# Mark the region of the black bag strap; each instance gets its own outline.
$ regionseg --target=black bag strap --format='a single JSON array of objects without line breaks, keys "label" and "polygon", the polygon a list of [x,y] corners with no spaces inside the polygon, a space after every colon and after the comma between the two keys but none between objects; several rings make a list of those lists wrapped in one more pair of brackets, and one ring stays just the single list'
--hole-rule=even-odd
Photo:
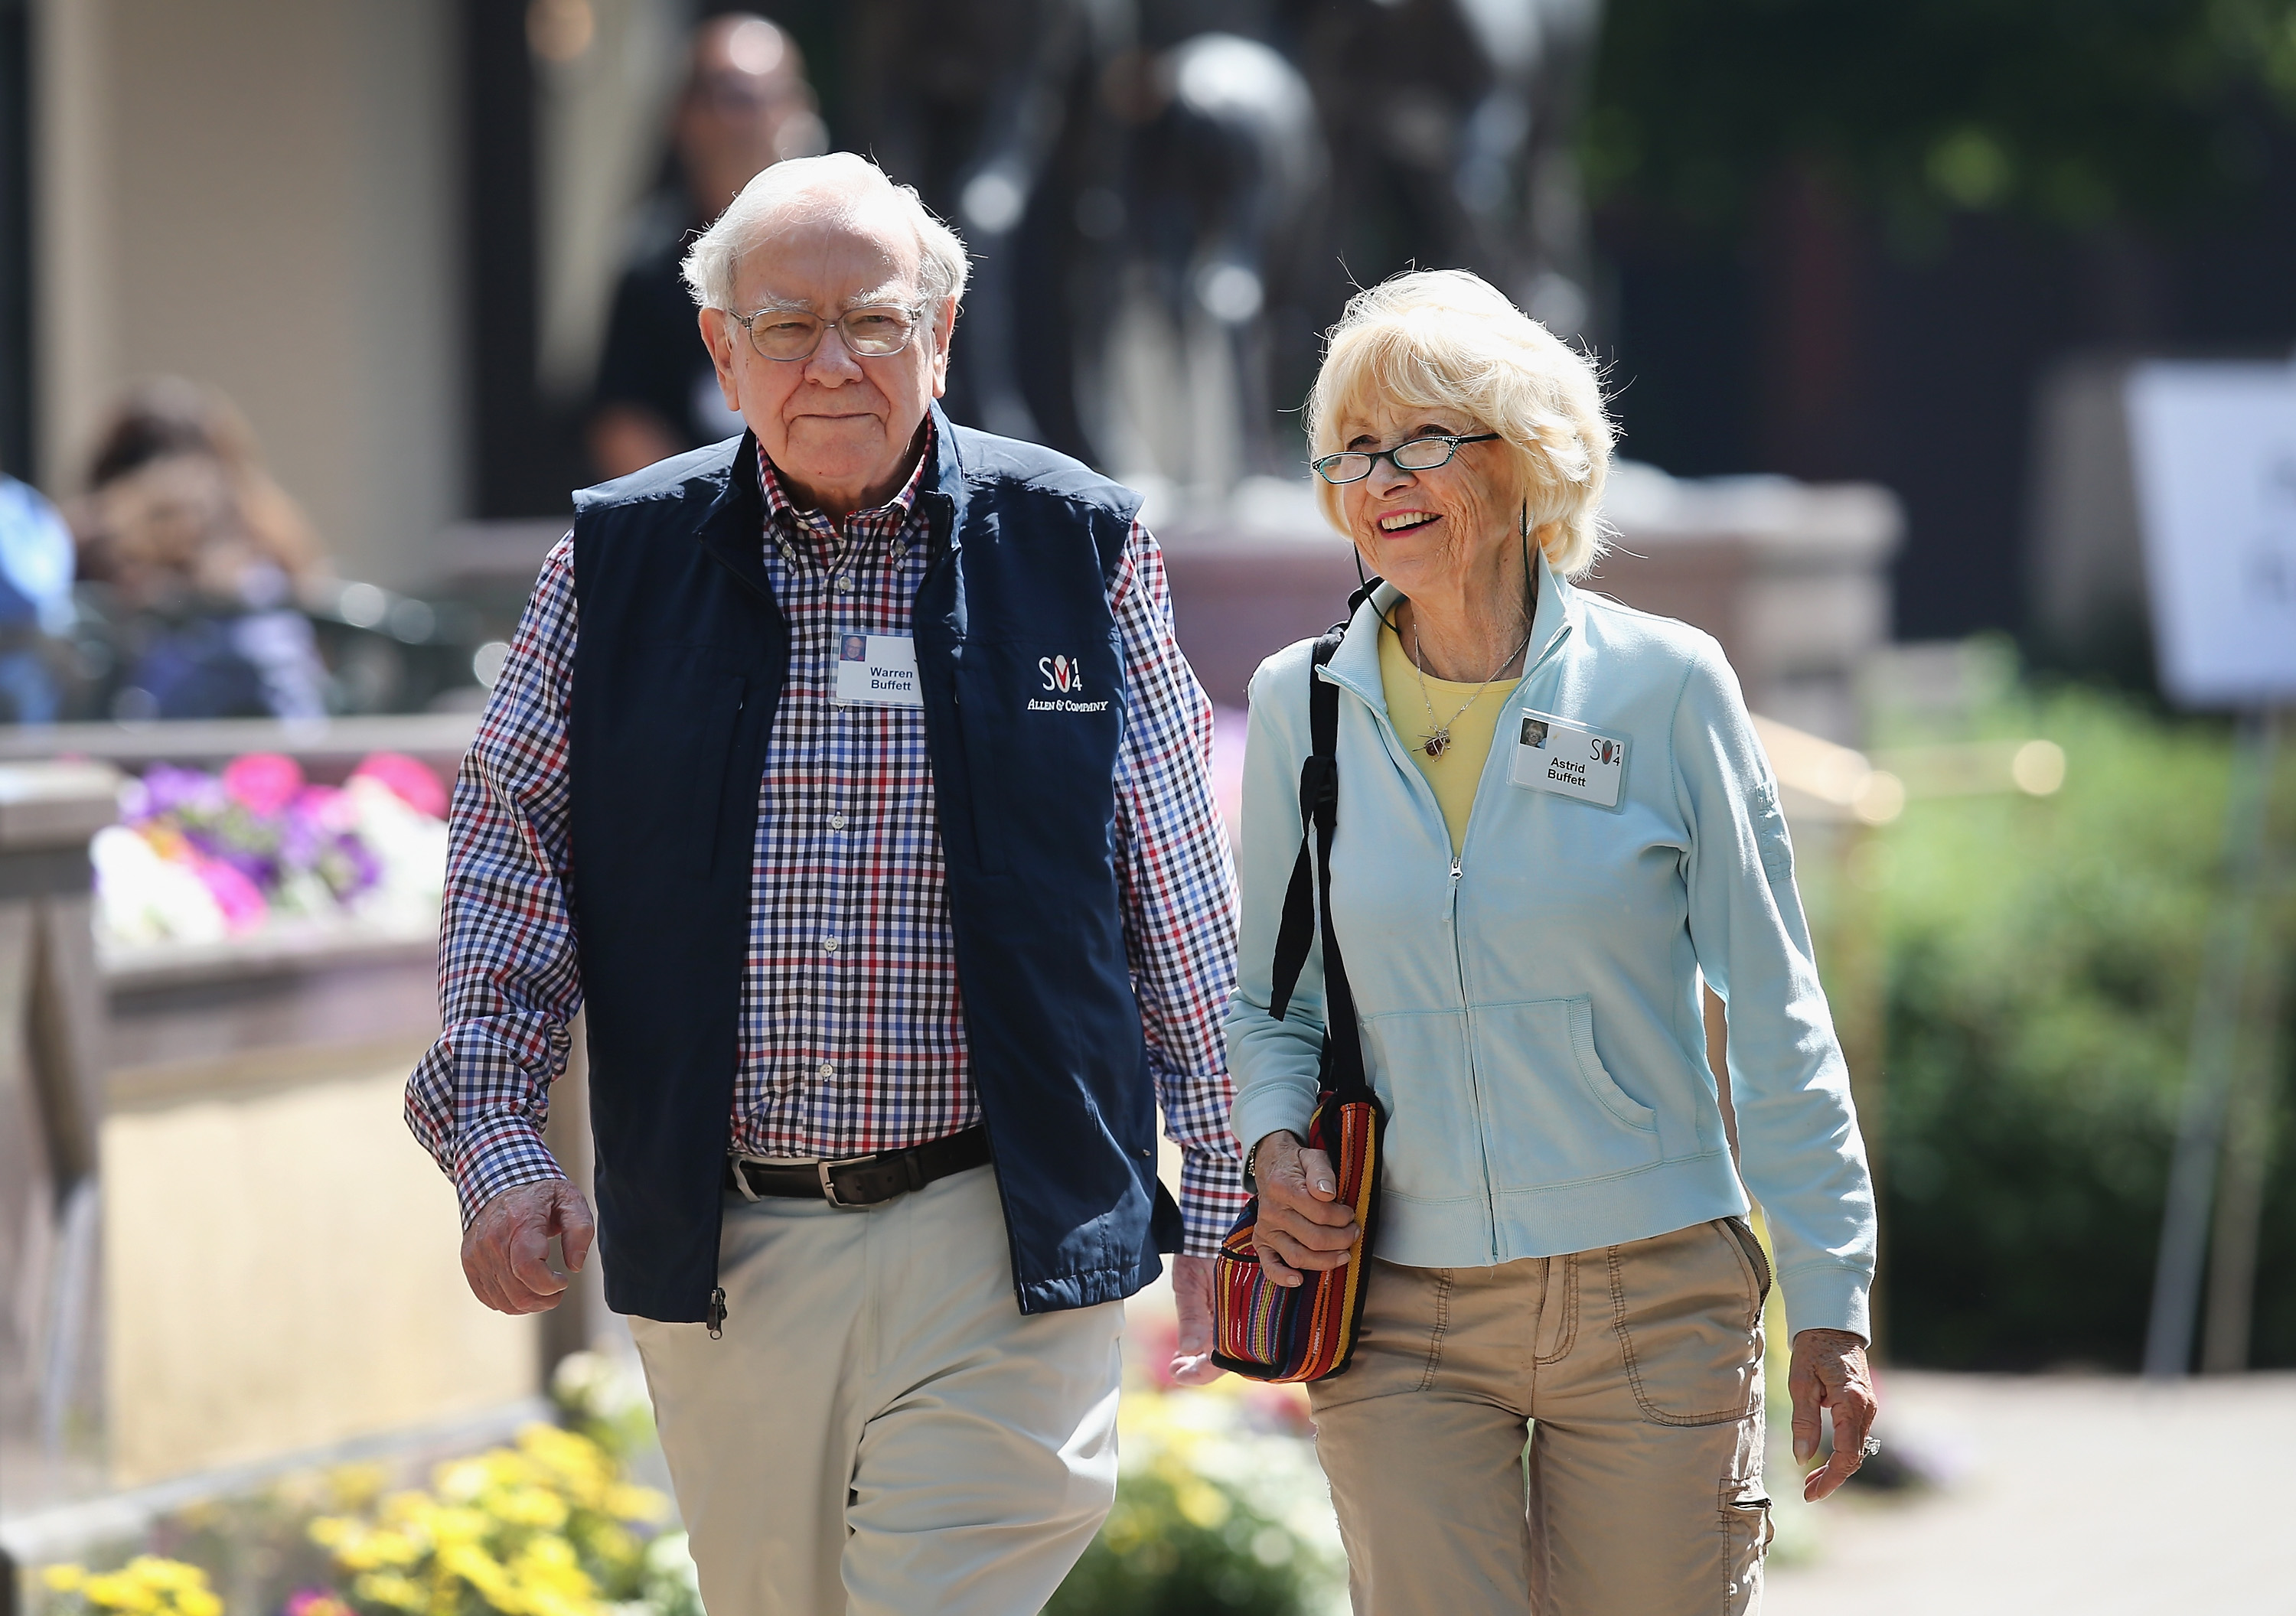
[{"label": "black bag strap", "polygon": [[[1301,766],[1300,787],[1302,837],[1285,898],[1274,958],[1271,1016],[1283,1020],[1306,959],[1320,911],[1325,993],[1325,1039],[1323,1054],[1322,1086],[1341,1100],[1369,1093],[1354,1001],[1332,921],[1330,856],[1336,827],[1338,687],[1321,675],[1342,641],[1348,624],[1334,624],[1316,643],[1310,671],[1310,749]],[[1374,578],[1349,600],[1352,611],[1379,581]],[[1310,873],[1310,840],[1314,848],[1313,877]]]}]

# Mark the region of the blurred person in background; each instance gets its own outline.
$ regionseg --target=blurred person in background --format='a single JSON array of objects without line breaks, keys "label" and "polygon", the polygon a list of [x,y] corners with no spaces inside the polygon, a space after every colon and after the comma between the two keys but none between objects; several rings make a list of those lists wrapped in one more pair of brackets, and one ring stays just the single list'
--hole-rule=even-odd
[{"label": "blurred person in background", "polygon": [[0,722],[47,723],[58,717],[62,693],[55,666],[60,649],[52,637],[65,632],[70,619],[70,594],[75,570],[75,549],[68,526],[52,504],[32,486],[0,473]]},{"label": "blurred person in background", "polygon": [[86,669],[97,688],[98,710],[124,720],[237,717],[316,717],[324,715],[326,674],[308,618],[298,608],[299,593],[321,567],[317,541],[300,510],[264,469],[252,430],[233,405],[213,390],[171,377],[140,386],[124,397],[98,437],[84,495],[70,509],[85,592],[102,633],[95,638],[112,665]]},{"label": "blurred person in background", "polygon": [[[551,1237],[579,1269],[594,1224],[543,1139],[575,1016],[585,1015],[606,1302],[629,1319],[711,1616],[1020,1616],[1045,1606],[1113,1503],[1123,1308],[1174,1252],[1178,1378],[1210,1379],[1211,1257],[1242,1204],[1218,1024],[1234,980],[1233,879],[1210,778],[1212,710],[1174,640],[1161,550],[1136,518],[1140,496],[1045,448],[955,426],[938,405],[970,259],[955,234],[863,157],[791,160],[760,175],[694,245],[684,268],[723,390],[748,432],[578,495],[574,531],[550,553],[455,790],[440,971],[444,1033],[409,1081],[407,1119],[459,1189],[465,1273],[480,1301],[510,1314],[554,1307],[567,1282],[544,1261]],[[1157,1177],[1158,1106],[1184,1158],[1177,1203]]]},{"label": "blurred person in background", "polygon": [[[1345,1373],[1309,1383],[1318,1439],[1363,1616],[1538,1611],[1547,1616],[1684,1616],[1757,1609],[1770,1525],[1763,1481],[1763,1312],[1773,1275],[1748,1221],[1750,1189],[1762,1204],[1786,1298],[1796,1457],[1814,1457],[1829,1407],[1836,1446],[1805,1496],[1824,1498],[1858,1467],[1876,1408],[1865,1358],[1876,1241],[1873,1190],[1843,1061],[1814,963],[1775,785],[1731,670],[1710,636],[1575,587],[1600,552],[1599,509],[1613,438],[1593,364],[1470,273],[1404,274],[1355,297],[1332,333],[1307,413],[1322,509],[1378,575],[1324,666],[1304,641],[1264,663],[1252,682],[1242,814],[1241,983],[1228,1022],[1236,1130],[1261,1199],[1255,1248],[1275,1284],[1341,1265],[1359,1232],[1324,1152],[1304,1149],[1325,1038],[1323,944],[1315,943],[1283,1019],[1273,1016],[1272,957],[1301,830],[1312,677],[1338,688],[1338,797],[1329,903],[1370,1080],[1389,1114],[1360,1336]],[[1727,1061],[1741,1158],[1734,1166],[1702,1022],[1702,978],[1728,1002]]]},{"label": "blurred person in background", "polygon": [[824,151],[826,137],[797,46],[786,32],[760,16],[736,13],[712,18],[695,35],[687,78],[676,102],[671,124],[674,180],[643,210],[635,247],[613,298],[587,431],[589,451],[600,476],[618,477],[677,453],[738,434],[743,422],[722,400],[708,349],[700,339],[679,266],[693,234],[713,222],[752,177],[776,161]]}]

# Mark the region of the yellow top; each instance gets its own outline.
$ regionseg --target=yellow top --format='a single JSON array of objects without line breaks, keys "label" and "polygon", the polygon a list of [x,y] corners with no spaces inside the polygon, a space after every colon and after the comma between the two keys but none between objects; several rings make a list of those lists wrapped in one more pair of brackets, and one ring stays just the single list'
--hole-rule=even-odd
[{"label": "yellow top", "polygon": [[[1474,796],[1493,742],[1496,725],[1514,681],[1496,679],[1475,696],[1477,686],[1426,677],[1423,693],[1419,674],[1394,630],[1382,627],[1379,640],[1382,688],[1390,720],[1415,764],[1431,785],[1447,825],[1455,858],[1462,852]],[[1451,743],[1436,757],[1427,756],[1423,743],[1437,726],[1448,721]],[[1427,715],[1431,699],[1435,716]]]}]

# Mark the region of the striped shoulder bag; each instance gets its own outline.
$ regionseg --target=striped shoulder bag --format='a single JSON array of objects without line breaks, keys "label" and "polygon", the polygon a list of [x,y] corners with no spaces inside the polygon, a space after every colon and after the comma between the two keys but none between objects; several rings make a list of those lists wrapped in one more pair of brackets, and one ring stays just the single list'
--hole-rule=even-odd
[{"label": "striped shoulder bag", "polygon": [[1319,675],[1341,642],[1344,623],[1318,640],[1309,675],[1311,750],[1300,772],[1302,840],[1288,887],[1275,952],[1271,1016],[1283,1020],[1320,919],[1326,1027],[1319,1063],[1319,1092],[1306,1144],[1328,1153],[1335,1169],[1339,1198],[1353,1207],[1359,1235],[1342,1266],[1308,1272],[1296,1287],[1276,1285],[1262,1271],[1253,1245],[1259,1204],[1256,1196],[1225,1239],[1214,1263],[1215,1364],[1239,1375],[1267,1382],[1304,1382],[1336,1375],[1347,1368],[1356,1343],[1379,1211],[1379,1175],[1385,1114],[1365,1076],[1355,1006],[1332,922],[1330,857],[1336,821],[1338,690]]}]

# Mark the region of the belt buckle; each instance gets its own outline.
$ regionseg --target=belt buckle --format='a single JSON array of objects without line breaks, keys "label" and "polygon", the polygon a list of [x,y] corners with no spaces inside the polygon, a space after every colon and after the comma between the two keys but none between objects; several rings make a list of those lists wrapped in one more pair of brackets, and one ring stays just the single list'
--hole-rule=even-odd
[{"label": "belt buckle", "polygon": [[840,1198],[835,1187],[832,1175],[835,1171],[843,1167],[857,1165],[869,1162],[876,1152],[835,1161],[823,1160],[816,1162],[816,1165],[824,1200],[832,1207],[849,1210],[859,1210],[871,1203],[849,1203]]}]

